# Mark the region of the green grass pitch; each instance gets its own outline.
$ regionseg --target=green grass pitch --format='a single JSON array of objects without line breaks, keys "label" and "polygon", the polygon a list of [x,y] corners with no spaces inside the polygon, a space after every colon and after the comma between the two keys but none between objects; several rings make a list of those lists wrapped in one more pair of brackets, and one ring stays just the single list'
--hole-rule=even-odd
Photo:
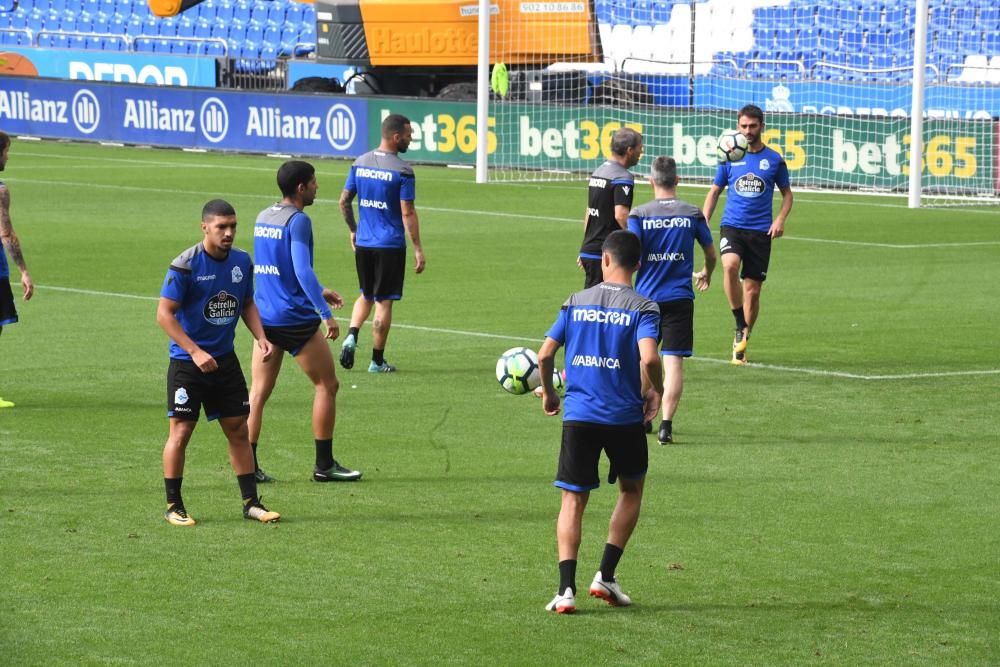
[{"label": "green grass pitch", "polygon": [[[543,612],[557,585],[554,525],[560,498],[552,485],[561,426],[531,397],[505,394],[492,377],[498,353],[517,344],[536,347],[566,296],[583,283],[574,263],[586,198],[583,184],[474,184],[471,171],[417,166],[418,204],[428,263],[425,275],[408,274],[405,299],[397,307],[387,358],[401,369],[393,377],[366,374],[371,326],[362,331],[358,366],[341,376],[335,454],[366,474],[360,484],[322,485],[311,483],[310,385],[290,360],[267,409],[260,448],[263,466],[280,481],[262,488],[265,503],[285,517],[272,527],[243,521],[222,435],[216,424],[201,422],[189,447],[184,497],[199,526],[184,530],[164,523],[161,453],[167,429],[164,406],[167,339],[155,323],[155,301],[169,260],[200,239],[199,210],[208,198],[226,197],[239,211],[238,246],[251,249],[254,215],[278,197],[274,176],[281,159],[17,140],[4,176],[13,196],[12,216],[38,289],[0,339],[0,394],[18,407],[0,411],[0,663],[9,665],[320,664],[382,665],[583,664],[716,665],[988,665],[1000,662],[1000,443],[997,285],[1000,281],[1000,214],[994,209],[908,210],[902,199],[798,192],[785,238],[777,242],[746,369],[728,366],[732,323],[719,278],[696,303],[696,357],[685,363],[686,389],[674,426],[678,445],[661,448],[653,442],[643,515],[618,573],[635,606],[618,610],[585,598],[572,618]],[[319,199],[312,208],[319,279],[352,300],[357,291],[347,232],[336,205],[349,162],[318,160]],[[615,493],[606,485],[593,494],[585,523],[578,584],[585,587],[597,566]],[[250,341],[242,329],[236,340],[247,369]],[[705,190],[685,187],[680,194],[700,206]],[[640,186],[636,203],[652,196]]]}]

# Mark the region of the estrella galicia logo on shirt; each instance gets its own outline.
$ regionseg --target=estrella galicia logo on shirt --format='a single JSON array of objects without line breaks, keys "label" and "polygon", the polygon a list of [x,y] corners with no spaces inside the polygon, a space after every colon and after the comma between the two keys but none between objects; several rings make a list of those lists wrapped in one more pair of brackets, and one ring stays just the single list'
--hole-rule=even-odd
[{"label": "estrella galicia logo on shirt", "polygon": [[224,291],[220,291],[218,294],[210,298],[206,303],[203,311],[205,319],[211,324],[221,326],[232,323],[237,317],[239,309],[239,302],[236,297]]},{"label": "estrella galicia logo on shirt", "polygon": [[182,405],[186,404],[189,398],[185,388],[181,387],[176,390],[174,396],[174,403],[178,405]]},{"label": "estrella galicia logo on shirt", "polygon": [[734,189],[736,193],[742,196],[750,198],[755,198],[763,195],[766,189],[766,185],[763,179],[752,173],[748,173],[739,177],[736,181]]},{"label": "estrella galicia logo on shirt", "polygon": [[233,283],[240,283],[243,278],[243,274],[239,266],[234,266],[231,273],[231,278]]}]

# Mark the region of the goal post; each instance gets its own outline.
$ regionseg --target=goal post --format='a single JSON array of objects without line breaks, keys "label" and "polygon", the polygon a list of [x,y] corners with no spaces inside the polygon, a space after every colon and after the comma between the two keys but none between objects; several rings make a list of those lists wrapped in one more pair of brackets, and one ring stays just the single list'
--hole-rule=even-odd
[{"label": "goal post", "polygon": [[[624,16],[617,13],[623,5],[597,1],[541,3],[495,1],[487,20],[489,40],[487,68],[480,67],[480,104],[487,103],[477,156],[484,164],[478,181],[578,180],[608,157],[610,135],[624,124],[643,132],[646,155],[634,171],[642,174],[656,155],[673,155],[686,182],[708,182],[715,173],[714,142],[722,131],[735,127],[737,110],[749,102],[765,110],[766,142],[785,156],[794,187],[897,195],[913,206],[1000,203],[998,152],[1000,125],[1000,56],[960,55],[942,21],[967,20],[946,0],[919,0],[905,8],[898,3],[816,4],[770,0],[736,3],[726,0],[701,0],[693,4],[632,0]],[[516,56],[518,38],[505,27],[509,12],[530,11],[582,12],[591,21],[596,47],[591,55],[551,62]],[[962,41],[970,51],[986,49],[995,26],[965,31],[982,41]],[[504,92],[489,89],[489,71],[503,63],[510,83]],[[544,26],[552,34],[570,23],[551,19]]]}]

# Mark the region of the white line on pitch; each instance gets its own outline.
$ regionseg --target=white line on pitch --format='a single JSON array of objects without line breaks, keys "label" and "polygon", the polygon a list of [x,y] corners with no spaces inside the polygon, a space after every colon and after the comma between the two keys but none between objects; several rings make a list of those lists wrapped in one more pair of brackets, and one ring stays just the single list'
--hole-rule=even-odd
[{"label": "white line on pitch", "polygon": [[[801,368],[759,363],[750,363],[746,368],[777,371],[790,373],[842,378],[868,381],[936,378],[970,376],[1000,375],[1000,369],[961,371],[951,371],[905,374],[868,375],[818,369]],[[393,323],[394,327],[411,330],[460,336],[496,339],[514,342],[540,342],[540,337],[517,336],[413,325]],[[44,285],[36,285],[37,288],[63,292],[108,297],[152,301],[158,301],[158,297]],[[729,365],[729,360],[697,356],[691,359],[695,361]]]},{"label": "white line on pitch", "polygon": [[[1000,245],[1000,241],[979,241],[955,243],[901,244],[813,238],[794,236],[784,236],[786,240],[893,249],[922,249]],[[218,197],[221,193],[200,191],[167,189],[115,184],[102,184],[34,179],[16,179],[20,182],[43,185],[67,186],[147,192],[176,195],[196,195],[210,197]],[[508,212],[459,209],[440,207],[420,206],[420,210],[489,218],[507,218],[579,224],[582,219],[554,217],[535,214],[527,214]],[[261,199],[273,201],[277,195],[271,194],[255,194],[230,193],[223,196]],[[316,202],[324,204],[336,204],[338,200],[317,198]]]}]

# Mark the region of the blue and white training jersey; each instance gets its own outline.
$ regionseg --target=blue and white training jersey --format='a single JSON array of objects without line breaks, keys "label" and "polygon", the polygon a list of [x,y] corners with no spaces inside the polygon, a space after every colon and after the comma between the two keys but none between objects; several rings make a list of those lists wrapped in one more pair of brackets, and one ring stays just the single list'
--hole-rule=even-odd
[{"label": "blue and white training jersey", "polygon": [[396,154],[373,150],[357,158],[351,166],[344,189],[358,196],[359,216],[355,246],[368,248],[406,248],[406,241],[400,201],[415,201],[415,177],[412,167]]},{"label": "blue and white training jersey", "polygon": [[643,338],[658,340],[660,321],[658,306],[626,285],[605,282],[570,296],[546,336],[565,346],[566,391],[564,405],[564,421],[619,425],[640,424],[643,419],[643,398],[641,394],[641,374],[638,341]]},{"label": "blue and white training jersey", "polygon": [[[248,252],[233,247],[225,259],[217,260],[205,251],[204,246],[200,243],[181,253],[170,265],[159,295],[181,304],[176,317],[187,335],[204,351],[216,358],[233,351],[235,330],[246,303],[254,301],[253,263]],[[169,349],[172,359],[191,360],[191,356],[171,339]]]},{"label": "blue and white training jersey", "polygon": [[254,227],[255,276],[257,283],[256,303],[264,326],[295,326],[313,322],[319,318],[326,320],[333,316],[322,295],[323,288],[313,270],[314,251],[311,218],[293,205],[276,203],[259,214]]},{"label": "blue and white training jersey", "polygon": [[635,290],[640,294],[659,303],[685,299],[693,299],[692,274],[694,267],[694,243],[696,239],[703,248],[713,245],[712,235],[701,211],[690,203],[674,199],[660,199],[645,203],[631,211],[628,220],[628,229],[639,237],[642,247],[641,264],[636,276]]},{"label": "blue and white training jersey", "polygon": [[782,188],[789,187],[789,175],[786,163],[781,155],[767,146],[757,153],[748,152],[742,160],[735,162],[727,162],[719,164],[714,181],[715,186],[730,188],[720,225],[750,230],[767,232],[773,222],[772,201],[775,186]]}]

